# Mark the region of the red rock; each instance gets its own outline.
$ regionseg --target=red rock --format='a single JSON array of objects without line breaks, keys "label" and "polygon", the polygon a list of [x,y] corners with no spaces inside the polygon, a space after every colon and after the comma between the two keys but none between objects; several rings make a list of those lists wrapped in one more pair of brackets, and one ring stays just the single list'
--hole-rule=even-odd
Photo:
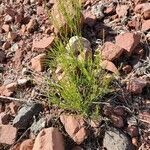
[{"label": "red rock", "polygon": [[111,42],[105,42],[102,49],[102,56],[104,59],[112,61],[120,57],[121,54],[123,53],[124,49],[116,45]]},{"label": "red rock", "polygon": [[65,115],[61,115],[60,118],[61,121],[64,126],[64,127],[66,131],[74,141],[75,142],[78,144],[81,144],[87,137],[87,132],[85,128],[85,121],[81,118],[77,116]]},{"label": "red rock", "polygon": [[41,15],[44,14],[44,8],[41,6],[37,6],[37,15]]},{"label": "red rock", "polygon": [[8,41],[7,41],[2,45],[4,46],[2,46],[4,50],[8,50],[11,46],[10,42]]},{"label": "red rock", "polygon": [[7,89],[11,91],[15,91],[17,87],[17,82],[13,82],[11,83],[10,83],[5,86],[6,88]]},{"label": "red rock", "polygon": [[44,70],[44,59],[46,58],[46,54],[44,53],[42,54],[41,54],[33,58],[32,58],[31,62],[32,68],[33,69],[36,71],[40,72]]},{"label": "red rock", "polygon": [[116,35],[115,41],[116,39],[116,45],[120,46],[120,47],[125,49],[129,56],[130,55],[131,55],[136,46],[140,43],[140,35],[129,32],[121,34],[117,36]]},{"label": "red rock", "polygon": [[9,32],[7,37],[8,41],[15,41],[17,37],[17,33],[13,32]]},{"label": "red rock", "polygon": [[10,150],[20,150],[20,143],[17,143],[17,144],[13,146]]},{"label": "red rock", "polygon": [[10,115],[5,113],[6,112],[2,112],[1,114],[0,112],[0,124],[1,124],[5,125],[9,123],[10,119]]},{"label": "red rock", "polygon": [[145,31],[146,31],[150,30],[150,19],[145,21],[142,23],[142,29],[140,30]]},{"label": "red rock", "polygon": [[3,84],[0,88],[0,95],[5,96],[11,96],[16,89],[17,87],[17,83],[13,82],[15,83],[11,83],[4,86]]},{"label": "red rock", "polygon": [[9,90],[5,88],[7,87],[4,86],[1,86],[0,89],[0,95],[3,96],[10,96],[14,93]]},{"label": "red rock", "polygon": [[120,17],[122,17],[127,16],[128,10],[129,9],[128,5],[117,5],[116,10],[116,12],[120,19]]},{"label": "red rock", "polygon": [[138,94],[142,93],[143,88],[147,85],[147,81],[143,79],[139,78],[134,78],[129,82],[127,84],[127,90],[132,93],[134,94]]},{"label": "red rock", "polygon": [[2,27],[2,28],[5,32],[9,32],[10,30],[10,26],[8,24],[4,24]]},{"label": "red rock", "polygon": [[32,150],[33,146],[34,143],[32,139],[28,139],[24,141],[23,141],[20,146],[20,149],[18,150]]},{"label": "red rock", "polygon": [[12,145],[15,141],[17,134],[17,129],[15,128],[11,125],[0,125],[0,143],[5,144]]},{"label": "red rock", "polygon": [[114,126],[120,128],[124,127],[124,122],[121,116],[112,115],[111,117],[110,117],[112,122]]},{"label": "red rock", "polygon": [[48,128],[41,130],[37,137],[36,137],[34,145],[32,150],[62,150],[66,149],[64,147],[64,142],[62,134],[59,132],[57,128],[49,127],[51,128]]},{"label": "red rock", "polygon": [[29,23],[27,25],[27,31],[31,33],[37,30],[38,26],[38,23],[36,19],[31,19]]},{"label": "red rock", "polygon": [[104,11],[105,14],[110,15],[114,14],[116,11],[116,6],[113,4],[111,4],[111,5],[107,7]]},{"label": "red rock", "polygon": [[14,56],[13,60],[13,64],[16,69],[19,69],[21,66],[24,52],[22,49],[17,49]]},{"label": "red rock", "polygon": [[150,19],[150,9],[145,11],[144,10],[143,15],[144,19]]},{"label": "red rock", "polygon": [[96,22],[96,16],[92,14],[93,13],[89,10],[85,10],[83,13],[84,21],[84,23],[90,26],[93,26]]},{"label": "red rock", "polygon": [[137,13],[141,13],[142,14],[146,11],[150,9],[150,3],[144,3],[136,5],[134,11]]},{"label": "red rock", "polygon": [[16,114],[19,106],[20,105],[15,102],[11,102],[8,106],[10,109],[11,114],[14,115]]},{"label": "red rock", "polygon": [[100,64],[102,68],[114,73],[118,74],[119,73],[117,68],[116,67],[111,61],[105,60],[104,61],[103,60],[101,64]]},{"label": "red rock", "polygon": [[51,37],[45,37],[39,41],[33,40],[33,44],[32,49],[36,48],[39,49],[44,49],[49,47],[52,46],[53,43],[55,38],[54,36],[49,36]]},{"label": "red rock", "polygon": [[133,137],[137,137],[139,135],[139,131],[137,126],[133,126],[133,125],[127,128],[127,132],[133,139]]},{"label": "red rock", "polygon": [[134,29],[139,30],[140,26],[140,22],[138,20],[134,19],[130,21],[128,21],[128,26],[130,29]]}]

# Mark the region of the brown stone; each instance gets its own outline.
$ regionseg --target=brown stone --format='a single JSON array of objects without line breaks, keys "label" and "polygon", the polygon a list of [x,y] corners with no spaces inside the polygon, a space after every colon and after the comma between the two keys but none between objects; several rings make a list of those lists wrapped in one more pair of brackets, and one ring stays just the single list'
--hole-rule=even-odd
[{"label": "brown stone", "polygon": [[20,149],[18,150],[32,150],[34,142],[33,139],[28,139],[24,141],[23,141],[20,146]]},{"label": "brown stone", "polygon": [[48,128],[41,130],[37,137],[36,137],[34,145],[32,150],[62,150],[66,149],[64,147],[64,142],[62,134],[59,132],[57,128],[49,127],[51,128]]},{"label": "brown stone", "polygon": [[140,43],[140,35],[134,33],[128,32],[121,34],[117,36],[116,35],[115,41],[116,39],[116,45],[120,46],[120,47],[125,49],[128,55],[131,55],[136,46]]},{"label": "brown stone", "polygon": [[111,106],[104,106],[103,109],[103,113],[106,117],[110,117],[112,115],[113,111],[113,107]]},{"label": "brown stone", "polygon": [[124,116],[125,115],[125,111],[124,108],[120,107],[116,107],[113,109],[113,113],[118,116]]},{"label": "brown stone", "polygon": [[124,122],[122,117],[120,116],[113,115],[110,117],[112,122],[114,126],[120,128],[124,127]]},{"label": "brown stone", "polygon": [[4,50],[8,50],[11,46],[10,42],[8,41],[7,41],[2,45],[4,46],[2,46]]},{"label": "brown stone", "polygon": [[150,30],[150,19],[145,21],[142,23],[142,29],[141,30],[145,32],[146,31]]},{"label": "brown stone", "polygon": [[15,128],[11,125],[0,125],[0,143],[5,144],[12,145],[15,141],[17,134],[17,129]]},{"label": "brown stone", "polygon": [[46,54],[44,53],[42,54],[41,54],[31,59],[32,70],[33,69],[36,71],[40,72],[44,70],[44,59],[46,58]]},{"label": "brown stone", "polygon": [[34,48],[40,49],[44,49],[49,47],[52,46],[53,43],[55,38],[54,36],[49,36],[51,37],[45,37],[38,41],[37,40],[33,40],[33,44],[32,48],[34,51]]},{"label": "brown stone", "polygon": [[132,67],[129,65],[125,65],[122,69],[125,74],[127,74],[131,72],[132,71]]},{"label": "brown stone", "polygon": [[5,60],[6,56],[4,51],[0,50],[0,63],[4,62]]},{"label": "brown stone", "polygon": [[127,84],[127,90],[132,93],[134,94],[138,94],[142,93],[143,88],[147,85],[147,81],[141,78],[134,78],[130,80]]},{"label": "brown stone", "polygon": [[78,116],[66,115],[62,115],[61,114],[60,119],[63,124],[66,131],[74,141],[75,142],[78,144],[81,144],[87,137],[87,132],[85,128],[85,121],[83,120],[84,119]]},{"label": "brown stone", "polygon": [[103,47],[102,50],[102,56],[104,59],[112,61],[120,57],[121,54],[123,53],[124,49],[116,45],[111,42],[105,42]]},{"label": "brown stone", "polygon": [[10,115],[5,113],[6,112],[2,112],[1,114],[0,112],[0,124],[1,124],[5,125],[9,123],[10,119]]},{"label": "brown stone", "polygon": [[101,64],[100,64],[102,68],[114,73],[118,74],[119,73],[117,68],[116,67],[111,61],[105,60],[104,61],[103,60]]}]

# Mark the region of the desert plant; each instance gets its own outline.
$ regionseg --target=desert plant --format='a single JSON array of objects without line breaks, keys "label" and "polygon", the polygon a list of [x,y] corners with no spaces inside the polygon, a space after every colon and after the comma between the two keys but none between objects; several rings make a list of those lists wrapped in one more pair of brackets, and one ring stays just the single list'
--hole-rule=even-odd
[{"label": "desert plant", "polygon": [[[51,103],[57,105],[57,106],[66,110],[70,110],[77,113],[84,115],[92,115],[96,113],[94,112],[99,112],[97,106],[93,103],[101,100],[106,93],[110,92],[110,83],[111,79],[108,77],[106,72],[102,69],[100,65],[101,59],[100,55],[94,55],[92,51],[90,56],[86,60],[85,58],[79,59],[78,55],[85,50],[82,41],[80,43],[78,47],[79,54],[75,54],[74,48],[70,46],[68,51],[66,47],[69,41],[69,37],[66,29],[55,41],[53,48],[49,52],[49,60],[50,60],[48,64],[52,71],[52,77],[48,81],[49,88],[48,93],[49,98]],[[71,36],[75,35],[79,38],[81,35],[81,31],[79,27],[81,14],[81,3],[77,0],[69,0],[63,1],[65,0],[59,1],[59,5],[60,6],[59,10],[65,19],[68,25],[71,30],[70,31]],[[65,10],[65,1],[69,1],[75,11],[76,19],[72,19],[72,13],[69,12],[72,10]],[[60,74],[63,76],[58,80],[56,70],[59,65],[62,70]],[[57,22],[57,20],[54,21]]]}]

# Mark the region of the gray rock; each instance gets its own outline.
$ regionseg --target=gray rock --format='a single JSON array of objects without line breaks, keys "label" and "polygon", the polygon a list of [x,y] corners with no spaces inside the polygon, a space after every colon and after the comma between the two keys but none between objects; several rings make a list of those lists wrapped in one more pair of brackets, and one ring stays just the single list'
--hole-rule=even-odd
[{"label": "gray rock", "polygon": [[104,12],[104,8],[105,8],[103,3],[101,3],[93,5],[91,10],[93,15],[97,16],[95,17],[99,19],[100,19],[100,20],[104,18],[104,16],[105,16],[103,12]]},{"label": "gray rock", "polygon": [[76,52],[80,49],[82,48],[85,49],[91,49],[91,45],[90,41],[89,41],[85,38],[77,36],[74,36],[70,38],[69,42],[66,47],[66,48],[68,51],[73,50]]},{"label": "gray rock", "polygon": [[12,52],[16,52],[19,48],[18,44],[16,43],[12,45],[11,50]]},{"label": "gray rock", "polygon": [[44,128],[45,128],[46,123],[46,119],[45,118],[41,118],[40,120],[34,122],[31,127],[30,130],[35,136]]},{"label": "gray rock", "polygon": [[27,104],[21,108],[18,112],[18,113],[14,119],[13,122],[13,126],[20,129],[25,129],[29,127],[33,122],[34,120],[34,116],[40,115],[38,114],[43,111],[43,107],[42,104],[36,103],[29,103],[31,104]]},{"label": "gray rock", "polygon": [[108,150],[133,150],[133,145],[132,147],[131,141],[127,136],[127,135],[122,132],[121,131],[116,129],[117,128],[111,128],[110,130],[105,132],[105,135],[103,141],[103,146]]}]

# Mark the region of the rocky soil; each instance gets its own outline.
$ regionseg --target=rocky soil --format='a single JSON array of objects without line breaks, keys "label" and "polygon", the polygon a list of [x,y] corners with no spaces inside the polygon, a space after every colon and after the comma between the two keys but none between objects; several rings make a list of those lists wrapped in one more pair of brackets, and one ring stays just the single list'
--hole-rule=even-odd
[{"label": "rocky soil", "polygon": [[[48,100],[45,94],[46,89],[45,82],[45,78],[50,76],[49,74],[50,70],[43,62],[47,56],[47,53],[51,47],[55,38],[56,31],[54,25],[49,20],[48,11],[55,8],[56,3],[55,0],[0,0],[0,150],[92,150],[135,150],[150,150],[150,0],[82,0],[83,8],[82,12],[83,16],[83,22],[82,33],[83,37],[89,40],[92,46],[93,51],[97,50],[101,51],[103,60],[102,67],[111,73],[115,73],[119,74],[115,83],[116,88],[114,93],[107,101],[102,104],[102,115],[98,120],[86,118],[68,113],[49,105]],[[61,22],[62,27],[66,22]]]}]

